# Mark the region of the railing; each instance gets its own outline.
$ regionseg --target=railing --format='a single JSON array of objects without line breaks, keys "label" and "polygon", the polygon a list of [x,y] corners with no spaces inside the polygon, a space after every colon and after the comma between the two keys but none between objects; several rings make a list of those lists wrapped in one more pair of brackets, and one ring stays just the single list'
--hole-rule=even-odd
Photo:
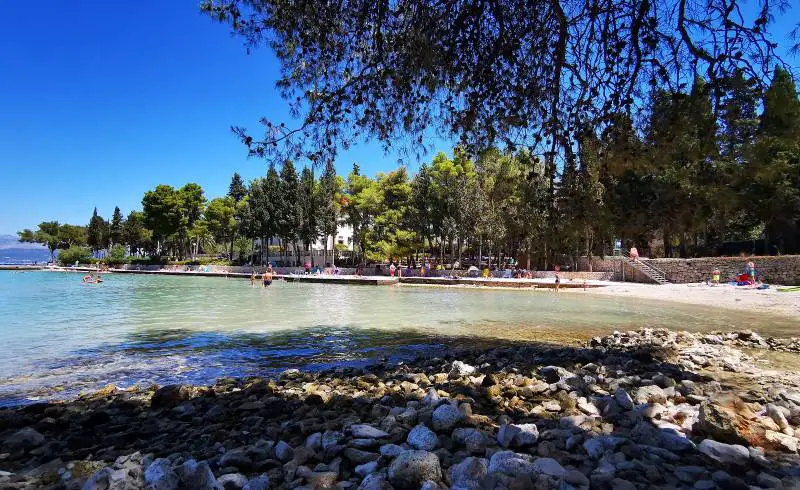
[{"label": "railing", "polygon": [[620,251],[623,255],[623,258],[635,269],[639,271],[657,283],[661,285],[669,283],[666,273],[648,262],[647,263],[637,258],[635,259],[630,257],[629,251],[624,249]]}]

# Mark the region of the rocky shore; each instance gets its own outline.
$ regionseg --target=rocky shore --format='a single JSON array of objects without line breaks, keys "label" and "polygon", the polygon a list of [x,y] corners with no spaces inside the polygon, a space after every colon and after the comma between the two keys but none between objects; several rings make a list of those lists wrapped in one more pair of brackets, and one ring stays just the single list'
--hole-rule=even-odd
[{"label": "rocky shore", "polygon": [[751,332],[704,334],[646,329],[594,338],[583,347],[529,345],[449,352],[407,363],[313,373],[288,370],[277,379],[220,379],[210,388],[179,385],[121,390],[113,386],[67,403],[42,403],[0,411],[0,488],[125,489],[261,489],[272,488],[347,489],[584,489],[689,488],[700,489],[800,488],[800,375],[759,362],[742,351],[741,347],[797,351],[798,341],[771,341]]}]

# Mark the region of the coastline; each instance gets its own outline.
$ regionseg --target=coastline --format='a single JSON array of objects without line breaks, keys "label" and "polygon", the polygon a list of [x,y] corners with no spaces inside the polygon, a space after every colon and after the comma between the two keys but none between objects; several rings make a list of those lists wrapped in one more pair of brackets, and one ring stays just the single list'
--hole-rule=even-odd
[{"label": "coastline", "polygon": [[523,341],[504,347],[449,350],[407,363],[385,363],[365,368],[342,368],[316,373],[288,369],[275,378],[221,378],[212,386],[175,385],[121,390],[112,385],[67,403],[53,402],[0,411],[0,437],[7,452],[0,457],[0,485],[4,488],[108,488],[112,483],[127,488],[355,488],[369,489],[440,488],[515,487],[520,484],[542,488],[686,488],[701,480],[707,488],[737,488],[769,482],[791,487],[800,481],[800,374],[747,355],[742,349],[800,351],[798,342],[771,343],[751,332],[696,334],[660,329],[643,329],[593,338],[579,346],[553,346]]}]

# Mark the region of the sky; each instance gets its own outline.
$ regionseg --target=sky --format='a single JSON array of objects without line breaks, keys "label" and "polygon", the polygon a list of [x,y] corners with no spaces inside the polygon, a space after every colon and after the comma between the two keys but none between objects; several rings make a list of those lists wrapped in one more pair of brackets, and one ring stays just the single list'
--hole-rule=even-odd
[{"label": "sky", "polygon": [[[108,220],[117,205],[125,213],[140,208],[143,193],[161,183],[177,186],[196,181],[205,189],[208,199],[225,194],[233,172],[239,172],[246,181],[266,173],[266,161],[247,157],[246,149],[230,131],[230,125],[244,126],[257,135],[262,114],[274,120],[289,120],[287,105],[273,87],[278,75],[278,63],[267,47],[247,54],[241,39],[231,36],[229,28],[200,13],[197,0],[144,0],[136,2],[96,1],[64,2],[49,0],[34,2],[4,2],[0,23],[0,234],[12,234],[48,219],[82,225],[88,222],[94,207]],[[341,154],[337,162],[337,172],[346,176],[355,161],[367,175],[397,167],[397,155],[385,155],[379,144],[369,141]]]},{"label": "sky", "polygon": [[[75,2],[46,0],[34,2],[4,2],[0,21],[0,234],[11,234],[49,219],[81,225],[87,223],[94,207],[108,219],[117,205],[124,213],[141,208],[142,193],[162,183],[178,187],[188,182],[200,183],[209,198],[225,194],[233,172],[239,172],[246,181],[266,173],[266,162],[247,157],[245,147],[231,134],[230,125],[244,126],[257,134],[260,115],[275,120],[289,120],[287,106],[273,87],[278,75],[278,62],[266,47],[247,54],[241,39],[231,36],[229,27],[215,22],[199,12],[197,0],[141,0],[137,2],[86,0]],[[336,172],[345,175],[356,161],[368,175],[396,168],[397,155],[386,155],[376,142],[365,142],[339,155]],[[792,26],[790,16],[778,20],[777,32],[785,34]],[[433,151],[449,151],[452,145],[442,140],[432,140]]]}]

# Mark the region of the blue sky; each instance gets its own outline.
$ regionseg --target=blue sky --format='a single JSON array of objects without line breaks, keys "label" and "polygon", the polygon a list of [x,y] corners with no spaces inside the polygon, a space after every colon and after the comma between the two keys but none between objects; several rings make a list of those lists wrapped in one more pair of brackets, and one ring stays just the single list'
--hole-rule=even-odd
[{"label": "blue sky", "polygon": [[[247,180],[265,173],[265,161],[247,158],[244,148],[228,129],[233,124],[257,130],[257,120],[262,114],[276,120],[288,119],[286,105],[273,88],[279,69],[269,50],[262,49],[247,55],[240,40],[231,36],[227,26],[215,23],[199,12],[196,0],[143,0],[136,2],[97,1],[65,2],[52,0],[35,2],[4,2],[0,23],[0,141],[0,234],[11,233],[49,219],[85,225],[95,207],[108,219],[116,204],[126,213],[139,207],[142,193],[160,183],[178,186],[190,181],[199,183],[211,198],[225,193],[232,173],[237,170]],[[344,175],[356,160],[364,172],[371,174],[396,167],[396,155],[384,155],[379,145],[366,142],[341,155],[336,169]],[[790,17],[778,20],[780,34],[790,29]],[[434,150],[449,150],[449,143],[436,139]]]},{"label": "blue sky", "polygon": [[[160,183],[179,186],[191,180],[200,184],[211,198],[225,193],[233,171],[239,171],[246,180],[265,174],[265,161],[246,157],[245,147],[230,133],[230,125],[241,125],[257,132],[260,115],[280,120],[288,119],[286,105],[274,89],[279,67],[267,48],[247,54],[240,39],[230,36],[229,28],[200,13],[195,0],[120,2],[51,2],[4,2],[0,21],[0,153],[0,234],[12,233],[50,219],[85,225],[94,206],[108,219],[117,204],[126,215],[131,209],[140,209],[142,193]],[[347,174],[355,160],[367,174],[396,167],[396,155],[385,156],[378,144],[361,144],[340,156],[336,171]]]}]

